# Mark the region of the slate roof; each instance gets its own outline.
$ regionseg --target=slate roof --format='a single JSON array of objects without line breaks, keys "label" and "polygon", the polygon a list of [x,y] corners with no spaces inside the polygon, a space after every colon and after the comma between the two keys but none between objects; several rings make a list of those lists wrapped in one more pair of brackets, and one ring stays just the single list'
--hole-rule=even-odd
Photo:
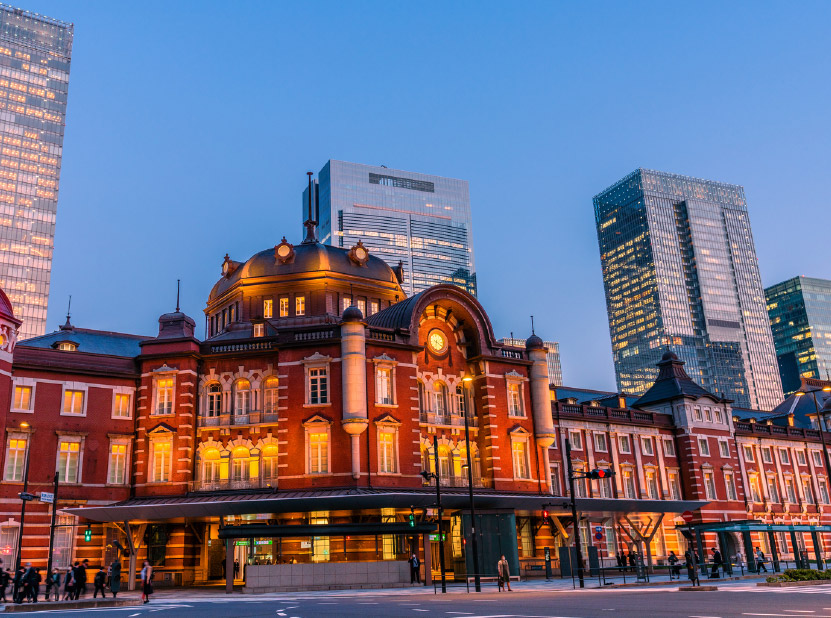
[{"label": "slate roof", "polygon": [[709,397],[719,402],[718,398],[693,381],[686,373],[683,367],[684,363],[672,351],[667,351],[657,365],[659,369],[659,374],[654,384],[633,404],[636,408],[684,397],[692,398]]},{"label": "slate roof", "polygon": [[[619,393],[615,392],[576,388],[564,386],[557,386],[552,388],[558,401],[565,399],[572,398],[576,399],[578,403],[582,404],[591,401],[597,401],[602,403],[611,407],[617,407]],[[631,406],[638,398],[637,396],[625,395],[627,406]]]},{"label": "slate roof", "polygon": [[366,320],[367,324],[371,327],[394,329],[401,328],[410,328],[412,314],[419,300],[427,290],[423,291],[396,303],[370,316]]},{"label": "slate roof", "polygon": [[136,357],[141,353],[140,342],[152,338],[152,337],[107,331],[102,331],[72,327],[65,330],[60,330],[44,335],[23,340],[18,343],[18,347],[52,349],[57,342],[70,341],[77,343],[79,352],[127,357]]}]

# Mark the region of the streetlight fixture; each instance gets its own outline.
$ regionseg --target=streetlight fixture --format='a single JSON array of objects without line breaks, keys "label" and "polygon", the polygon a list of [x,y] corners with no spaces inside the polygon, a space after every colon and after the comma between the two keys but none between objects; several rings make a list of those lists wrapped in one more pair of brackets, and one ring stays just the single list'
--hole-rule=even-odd
[{"label": "streetlight fixture", "polygon": [[[21,500],[21,505],[20,524],[19,528],[15,566],[16,571],[20,569],[22,560],[22,547],[23,531],[25,516],[26,503],[34,499],[34,495],[28,492],[29,455],[30,451],[30,438],[31,434],[29,433],[26,439],[26,451],[24,463],[23,480],[23,490],[18,495]],[[23,431],[28,431],[31,427],[29,423],[25,421],[20,421],[19,426]]]},{"label": "streetlight fixture", "polygon": [[441,502],[438,449],[437,436],[433,436],[434,455],[435,473],[428,470],[423,470],[419,473],[428,483],[431,479],[435,479],[436,483],[437,506],[439,523],[438,527],[439,555],[441,578],[442,592],[446,594],[446,580],[445,569],[444,546],[442,526],[443,516],[443,512]]},{"label": "streetlight fixture", "polygon": [[478,543],[476,529],[472,463],[470,443],[468,409],[469,400],[467,396],[467,386],[473,383],[473,377],[469,372],[462,375],[463,389],[463,395],[465,403],[465,408],[463,413],[464,419],[467,465],[467,470],[469,494],[469,505],[471,521],[471,536],[472,554],[474,569],[475,592],[481,592],[481,586],[478,551]]},{"label": "streetlight fixture", "polygon": [[[831,458],[829,455],[828,447],[824,435],[825,431],[823,427],[823,418],[821,415],[816,396],[816,392],[831,392],[831,385],[816,389],[800,390],[795,393],[795,396],[801,397],[809,393],[811,393],[817,418],[817,423],[823,448],[826,473],[827,478],[831,479]],[[819,501],[819,495],[816,500]]]}]

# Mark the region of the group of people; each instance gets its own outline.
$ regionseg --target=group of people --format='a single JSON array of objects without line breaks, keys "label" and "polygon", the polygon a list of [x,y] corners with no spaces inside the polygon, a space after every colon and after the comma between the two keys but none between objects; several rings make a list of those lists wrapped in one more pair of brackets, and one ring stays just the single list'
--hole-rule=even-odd
[{"label": "group of people", "polygon": [[625,570],[630,567],[634,571],[638,563],[639,555],[637,551],[631,551],[626,555],[622,552],[618,551],[616,555],[616,560],[617,566]]},{"label": "group of people", "polygon": [[[65,569],[53,569],[46,574],[44,601],[77,600],[84,597],[87,591],[89,560],[84,559]],[[0,602],[12,602],[19,604],[26,602],[37,603],[43,581],[40,569],[28,562],[14,573],[7,569],[3,570],[0,566]],[[101,598],[107,598],[107,588],[115,599],[121,588],[121,562],[117,557],[106,570],[102,565],[93,576],[93,598],[97,598],[100,592]],[[147,604],[153,591],[152,580],[154,568],[145,560],[141,573],[142,601]],[[7,590],[11,584],[11,599],[7,598]]]}]

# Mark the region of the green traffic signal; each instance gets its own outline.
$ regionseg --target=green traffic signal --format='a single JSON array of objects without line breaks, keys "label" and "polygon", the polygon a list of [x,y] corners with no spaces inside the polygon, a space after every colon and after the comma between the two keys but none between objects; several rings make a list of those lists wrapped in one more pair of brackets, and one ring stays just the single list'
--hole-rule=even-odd
[{"label": "green traffic signal", "polygon": [[90,542],[92,539],[92,531],[90,526],[88,526],[84,533],[84,538],[85,542]]}]

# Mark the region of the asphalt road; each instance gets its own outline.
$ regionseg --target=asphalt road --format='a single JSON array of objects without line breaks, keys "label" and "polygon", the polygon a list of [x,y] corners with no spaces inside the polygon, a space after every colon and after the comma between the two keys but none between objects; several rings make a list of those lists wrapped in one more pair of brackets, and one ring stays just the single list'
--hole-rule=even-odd
[{"label": "asphalt road", "polygon": [[168,597],[143,606],[112,609],[37,612],[26,615],[72,616],[84,615],[119,618],[207,618],[211,617],[234,618],[256,617],[303,618],[318,616],[373,616],[419,618],[426,616],[439,616],[445,618],[590,618],[606,616],[640,617],[645,616],[684,618],[771,617],[801,616],[812,618],[831,617],[831,586],[794,589],[756,589],[748,585],[740,585],[713,592],[680,592],[672,590],[645,589],[545,592],[483,593],[479,595],[453,594],[442,596],[402,594],[317,596],[313,597],[271,595],[267,598],[230,599],[219,597],[211,600],[183,598],[180,602]]}]

